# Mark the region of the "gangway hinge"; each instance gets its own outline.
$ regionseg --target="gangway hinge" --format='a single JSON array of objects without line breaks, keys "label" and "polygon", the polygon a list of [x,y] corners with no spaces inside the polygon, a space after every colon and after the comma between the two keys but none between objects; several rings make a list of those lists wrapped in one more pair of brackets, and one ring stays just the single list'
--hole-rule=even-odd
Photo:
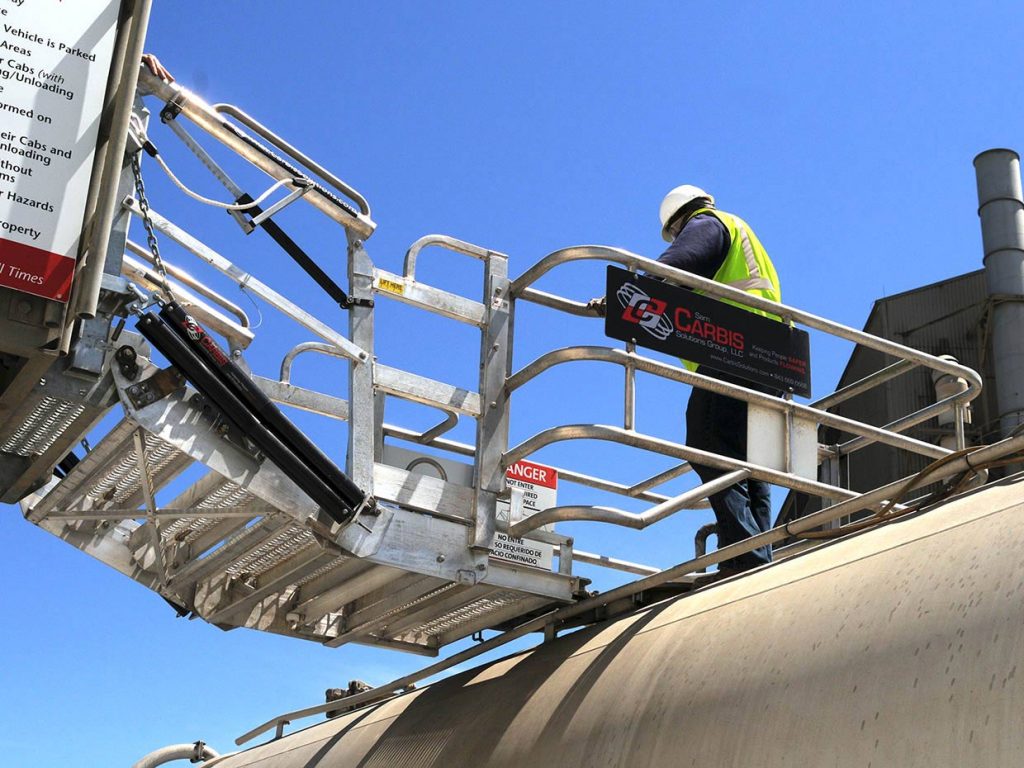
[{"label": "gangway hinge", "polygon": [[[175,392],[181,391],[185,386],[185,379],[179,370],[173,367],[169,367],[158,371],[151,376],[137,383],[131,385],[124,391],[135,408],[141,408],[153,403]],[[125,374],[126,378],[133,379],[136,377]],[[121,349],[131,349],[134,354],[134,349],[130,347]],[[121,373],[125,373],[124,366]],[[119,349],[118,355],[122,354]]]}]

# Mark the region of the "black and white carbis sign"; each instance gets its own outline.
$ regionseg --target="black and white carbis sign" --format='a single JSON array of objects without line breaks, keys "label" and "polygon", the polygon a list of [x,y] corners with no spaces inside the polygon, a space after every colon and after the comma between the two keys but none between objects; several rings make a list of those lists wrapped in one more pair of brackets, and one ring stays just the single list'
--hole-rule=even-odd
[{"label": "black and white carbis sign", "polygon": [[609,266],[607,272],[607,288],[605,332],[608,336],[666,353],[755,383],[804,396],[811,394],[809,338],[805,331],[684,288]]}]

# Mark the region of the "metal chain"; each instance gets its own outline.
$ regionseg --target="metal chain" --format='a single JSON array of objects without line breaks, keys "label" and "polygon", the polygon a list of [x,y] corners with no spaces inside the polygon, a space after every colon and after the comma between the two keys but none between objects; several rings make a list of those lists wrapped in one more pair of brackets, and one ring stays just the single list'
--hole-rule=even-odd
[{"label": "metal chain", "polygon": [[150,209],[141,172],[140,153],[136,153],[132,156],[131,163],[137,199],[142,219],[147,235],[147,242],[154,260],[154,265],[163,283],[163,289],[168,299],[174,302],[175,298],[170,288],[166,269],[159,250],[159,245],[155,234],[154,227],[150,214]]}]

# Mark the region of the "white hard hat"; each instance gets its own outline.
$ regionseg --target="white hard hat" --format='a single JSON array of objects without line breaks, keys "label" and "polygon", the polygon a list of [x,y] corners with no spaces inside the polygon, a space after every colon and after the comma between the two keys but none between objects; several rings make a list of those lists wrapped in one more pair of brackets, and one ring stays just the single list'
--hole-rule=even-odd
[{"label": "white hard hat", "polygon": [[714,197],[702,189],[692,185],[682,185],[674,188],[666,195],[661,204],[659,213],[662,227],[662,238],[670,243],[673,239],[668,233],[667,226],[674,216],[684,207],[695,200],[704,198],[714,204]]}]

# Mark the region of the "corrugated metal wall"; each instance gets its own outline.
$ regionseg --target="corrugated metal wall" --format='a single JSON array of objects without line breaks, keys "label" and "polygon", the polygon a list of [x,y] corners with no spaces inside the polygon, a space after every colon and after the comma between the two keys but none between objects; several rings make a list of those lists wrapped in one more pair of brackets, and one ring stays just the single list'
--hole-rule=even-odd
[{"label": "corrugated metal wall", "polygon": [[[994,376],[986,348],[989,342],[986,330],[988,303],[983,269],[973,272],[876,301],[864,328],[866,332],[936,355],[951,354],[962,363],[981,372],[985,380],[984,392],[973,403],[973,424],[968,427],[968,443],[978,444],[999,439]],[[834,411],[842,416],[881,427],[930,404],[935,400],[930,370],[915,369],[885,385],[837,406]],[[884,446],[875,445],[843,458],[841,468],[841,485],[859,491],[867,491],[919,471],[929,463],[928,459]],[[872,350],[856,347],[837,387],[843,387],[894,362],[893,358]],[[791,493],[781,511],[782,520],[802,516],[821,507],[818,500]],[[934,444],[950,430],[941,430],[934,419],[905,432],[911,436]],[[830,444],[850,438],[828,428],[818,437],[823,443]]]}]

